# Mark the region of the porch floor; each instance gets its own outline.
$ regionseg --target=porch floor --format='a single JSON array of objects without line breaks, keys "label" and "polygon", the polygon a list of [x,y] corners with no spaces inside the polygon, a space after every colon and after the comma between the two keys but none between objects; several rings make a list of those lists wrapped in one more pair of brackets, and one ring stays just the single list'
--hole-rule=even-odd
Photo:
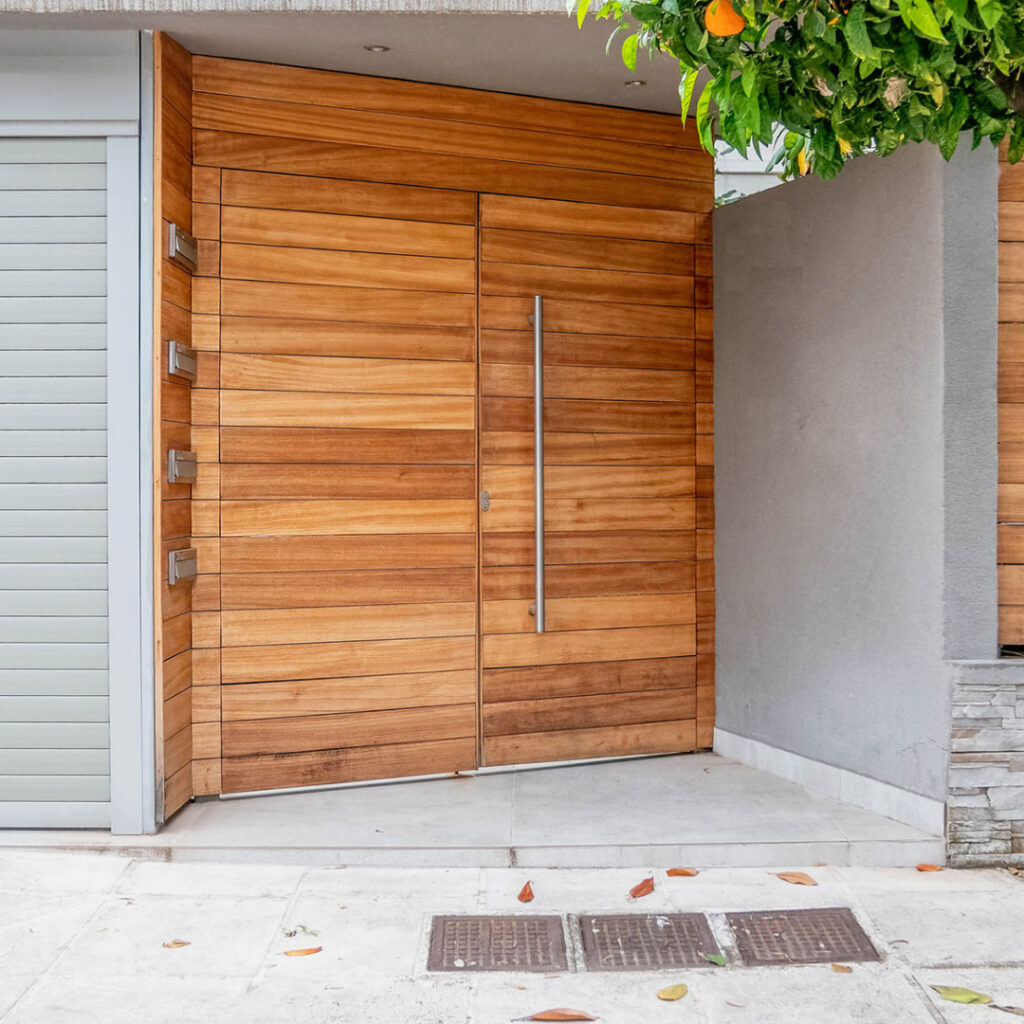
[{"label": "porch floor", "polygon": [[203,799],[184,808],[154,837],[119,837],[97,832],[0,831],[0,847],[80,849],[170,860],[390,866],[666,867],[690,864],[701,867],[785,866],[824,863],[839,866],[909,866],[920,862],[943,863],[943,839],[849,804],[835,800],[714,754],[691,754],[225,799]]}]

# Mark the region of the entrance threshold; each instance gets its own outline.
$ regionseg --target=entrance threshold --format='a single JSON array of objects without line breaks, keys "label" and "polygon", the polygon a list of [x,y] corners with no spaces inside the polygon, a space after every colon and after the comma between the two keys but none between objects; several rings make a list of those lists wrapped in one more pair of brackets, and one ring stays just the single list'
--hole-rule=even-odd
[{"label": "entrance threshold", "polygon": [[195,802],[182,809],[157,836],[119,837],[97,832],[0,831],[0,846],[40,849],[83,850],[165,860],[331,865],[450,867],[778,867],[823,864],[838,866],[901,866],[944,862],[943,839],[714,754],[702,753],[444,777],[425,780]]}]

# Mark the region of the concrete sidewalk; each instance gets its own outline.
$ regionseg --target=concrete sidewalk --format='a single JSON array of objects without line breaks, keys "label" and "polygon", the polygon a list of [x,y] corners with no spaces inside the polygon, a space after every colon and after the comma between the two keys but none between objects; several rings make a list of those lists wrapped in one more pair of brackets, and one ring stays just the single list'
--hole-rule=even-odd
[{"label": "concrete sidewalk", "polygon": [[[918,873],[912,869],[803,867],[820,883],[816,888],[786,884],[769,869],[709,868],[694,878],[668,878],[662,869],[314,868],[250,864],[184,864],[123,859],[112,855],[9,852],[0,853],[0,1019],[6,1024],[271,1024],[386,1024],[501,1024],[552,1007],[577,1007],[607,1022],[734,1022],[738,1024],[921,1024],[1011,1020],[982,1006],[943,1003],[929,987],[934,984],[963,986],[991,994],[998,1004],[1024,1006],[1024,881],[1002,870]],[[879,964],[854,964],[850,974],[833,973],[829,965],[754,968],[737,965],[663,972],[527,974],[428,974],[425,968],[430,915],[448,913],[552,913],[756,910],[850,906],[883,956]],[[656,990],[679,981],[690,987],[680,1002],[659,1002]],[[654,894],[632,902],[627,891],[648,874],[656,884]],[[537,896],[527,908],[515,899],[528,878]],[[285,957],[284,950],[322,945],[315,956]],[[178,939],[190,945],[168,949],[163,944]]]}]

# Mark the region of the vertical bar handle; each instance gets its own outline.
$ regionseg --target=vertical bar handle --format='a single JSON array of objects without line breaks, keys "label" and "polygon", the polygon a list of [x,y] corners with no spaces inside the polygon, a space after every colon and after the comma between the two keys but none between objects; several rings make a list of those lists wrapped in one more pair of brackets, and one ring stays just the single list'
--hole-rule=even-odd
[{"label": "vertical bar handle", "polygon": [[536,633],[545,633],[545,572],[544,493],[543,374],[543,297],[537,294],[534,298],[533,326],[534,332],[534,427],[535,507],[535,601]]}]

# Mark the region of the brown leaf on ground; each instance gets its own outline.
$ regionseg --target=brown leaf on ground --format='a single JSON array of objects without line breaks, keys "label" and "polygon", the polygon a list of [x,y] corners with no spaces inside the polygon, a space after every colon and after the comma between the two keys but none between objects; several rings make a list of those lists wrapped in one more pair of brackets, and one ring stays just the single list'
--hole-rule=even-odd
[{"label": "brown leaf on ground", "polygon": [[808,886],[817,886],[817,882],[807,874],[802,872],[783,872],[776,874],[778,878],[784,881],[792,884]]},{"label": "brown leaf on ground", "polygon": [[921,863],[916,866],[916,870],[919,872],[937,872],[942,870],[941,867],[933,864]]},{"label": "brown leaf on ground", "polygon": [[633,898],[640,898],[654,892],[654,881],[653,877],[648,877],[629,890],[629,895]]},{"label": "brown leaf on ground", "polygon": [[534,898],[534,894],[530,883],[528,880],[517,896],[518,902],[525,903],[531,902]]},{"label": "brown leaf on ground", "polygon": [[667,869],[667,875],[671,877],[694,877],[699,874],[699,870],[695,868],[685,867],[680,868]]},{"label": "brown leaf on ground", "polygon": [[318,953],[323,950],[321,945],[317,947],[289,950],[284,952],[284,955],[291,957],[306,956]]},{"label": "brown leaf on ground", "polygon": [[846,965],[835,963],[831,963],[831,970],[836,973],[845,974],[852,973],[852,968]]},{"label": "brown leaf on ground", "polygon": [[162,943],[162,947],[168,949],[177,949],[185,947],[191,944],[189,941],[176,939]]},{"label": "brown leaf on ground", "polygon": [[530,1020],[543,1021],[594,1021],[598,1019],[582,1011],[565,1008],[556,1008],[538,1012],[524,1019]]}]

